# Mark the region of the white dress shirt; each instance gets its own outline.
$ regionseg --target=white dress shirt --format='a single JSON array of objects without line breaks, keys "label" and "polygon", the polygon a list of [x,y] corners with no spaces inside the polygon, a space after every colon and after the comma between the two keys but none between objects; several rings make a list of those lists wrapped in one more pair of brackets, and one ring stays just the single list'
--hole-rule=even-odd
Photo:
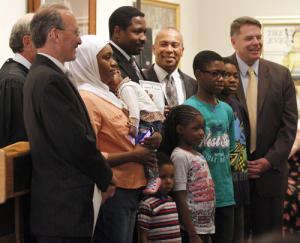
[{"label": "white dress shirt", "polygon": [[[178,68],[176,68],[171,75],[172,76],[175,83],[176,88],[177,92],[178,104],[182,104],[186,99],[186,95],[184,83],[179,73]],[[162,68],[156,64],[154,64],[154,70],[157,76],[159,81],[162,85],[163,92],[166,99],[167,99],[166,92],[166,85],[168,72],[167,72]]]},{"label": "white dress shirt", "polygon": [[28,69],[30,68],[31,64],[27,59],[20,54],[18,53],[16,53],[13,59],[15,61],[21,64],[27,68]]}]

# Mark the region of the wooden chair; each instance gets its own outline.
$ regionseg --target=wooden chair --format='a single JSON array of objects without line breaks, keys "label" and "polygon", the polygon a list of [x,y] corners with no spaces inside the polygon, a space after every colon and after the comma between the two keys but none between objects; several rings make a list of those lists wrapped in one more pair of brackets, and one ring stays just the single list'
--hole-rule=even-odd
[{"label": "wooden chair", "polygon": [[14,207],[14,218],[8,217],[10,218],[5,219],[5,222],[14,222],[10,225],[14,225],[13,229],[9,229],[7,233],[4,232],[0,237],[0,243],[22,243],[24,239],[24,228],[23,221],[24,223],[23,207],[22,203],[21,196],[27,194],[29,191],[31,180],[31,170],[32,168],[31,163],[29,143],[27,142],[18,142],[0,149],[0,207],[13,201]]}]

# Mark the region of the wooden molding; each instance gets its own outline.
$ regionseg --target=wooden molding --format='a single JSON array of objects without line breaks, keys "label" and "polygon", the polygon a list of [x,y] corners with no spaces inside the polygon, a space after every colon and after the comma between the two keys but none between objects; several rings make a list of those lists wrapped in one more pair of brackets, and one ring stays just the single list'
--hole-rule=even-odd
[{"label": "wooden molding", "polygon": [[28,11],[26,12],[35,12],[39,7],[41,3],[41,0],[28,0]]},{"label": "wooden molding", "polygon": [[89,34],[96,34],[96,15],[97,9],[96,0],[89,0]]},{"label": "wooden molding", "polygon": [[[88,33],[91,34],[96,34],[96,16],[97,8],[96,1],[98,0],[89,0],[89,22]],[[41,1],[42,0],[28,0],[28,11],[26,12],[34,12],[40,7]]]}]

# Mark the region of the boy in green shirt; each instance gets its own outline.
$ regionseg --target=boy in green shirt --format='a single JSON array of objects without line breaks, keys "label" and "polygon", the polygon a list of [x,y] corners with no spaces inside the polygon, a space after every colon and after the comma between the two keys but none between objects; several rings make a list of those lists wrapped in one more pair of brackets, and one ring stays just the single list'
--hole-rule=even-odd
[{"label": "boy in green shirt", "polygon": [[203,141],[197,149],[201,152],[206,159],[208,163],[215,187],[216,199],[216,210],[215,219],[216,233],[212,236],[213,242],[227,243],[231,243],[233,234],[234,204],[235,205],[231,170],[230,165],[230,150],[235,149],[234,118],[233,111],[229,105],[217,99],[224,87],[225,66],[222,57],[218,54],[212,51],[202,51],[197,54],[194,59],[193,66],[194,73],[198,83],[198,89],[196,94],[184,102],[184,104],[192,106],[200,111],[204,118],[205,122],[205,137]]}]

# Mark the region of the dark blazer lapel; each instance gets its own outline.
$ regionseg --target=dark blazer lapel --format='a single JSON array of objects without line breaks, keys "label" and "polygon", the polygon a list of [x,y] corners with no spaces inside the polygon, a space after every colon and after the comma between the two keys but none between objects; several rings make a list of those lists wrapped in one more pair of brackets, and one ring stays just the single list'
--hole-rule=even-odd
[{"label": "dark blazer lapel", "polygon": [[[139,79],[139,78],[136,73],[134,69],[131,65],[129,61],[125,58],[123,54],[111,44],[111,46],[113,50],[113,57],[117,63],[118,63],[119,67],[123,73],[134,81],[138,81]],[[145,77],[142,71],[139,67],[138,67],[144,79],[145,79]]]},{"label": "dark blazer lapel", "polygon": [[178,71],[184,84],[185,92],[186,99],[187,99],[193,95],[197,92],[197,86],[196,88],[193,82],[194,80],[192,79],[181,71],[179,68]]},{"label": "dark blazer lapel", "polygon": [[178,71],[182,80],[183,80],[184,85],[185,89],[185,92],[188,93],[191,87],[190,82],[189,84],[189,80],[186,76],[186,74],[185,76],[179,68]]},{"label": "dark blazer lapel", "polygon": [[257,104],[258,102],[258,107],[257,114],[259,114],[262,108],[264,101],[265,98],[269,89],[269,87],[271,83],[271,79],[269,73],[269,69],[267,65],[265,65],[264,61],[261,59],[260,58],[259,64],[258,83],[258,99]]},{"label": "dark blazer lapel", "polygon": [[247,112],[248,115],[246,100],[245,96],[244,91],[243,85],[241,81],[241,78],[238,79],[240,79],[239,82],[240,82],[238,87],[237,92],[236,94],[238,99],[240,103]]},{"label": "dark blazer lapel", "polygon": [[[154,69],[154,64],[152,64],[152,66],[148,69],[145,71],[146,80],[159,83],[159,81],[156,73]],[[164,94],[165,104],[166,105],[168,105],[168,102]]]},{"label": "dark blazer lapel", "polygon": [[[236,94],[236,96],[242,106],[246,112],[246,113],[248,117],[248,111],[246,102],[246,98],[245,97],[243,85],[240,74],[239,75],[239,84]],[[236,57],[235,53],[230,57],[236,65],[237,68],[239,73],[240,73],[239,68]]]},{"label": "dark blazer lapel", "polygon": [[158,78],[155,71],[154,70],[154,64],[152,64],[152,66],[148,69],[145,71],[146,80],[155,82],[159,82]]},{"label": "dark blazer lapel", "polygon": [[146,80],[146,76],[145,75],[140,67],[141,66],[137,64],[139,70],[144,80]]}]

